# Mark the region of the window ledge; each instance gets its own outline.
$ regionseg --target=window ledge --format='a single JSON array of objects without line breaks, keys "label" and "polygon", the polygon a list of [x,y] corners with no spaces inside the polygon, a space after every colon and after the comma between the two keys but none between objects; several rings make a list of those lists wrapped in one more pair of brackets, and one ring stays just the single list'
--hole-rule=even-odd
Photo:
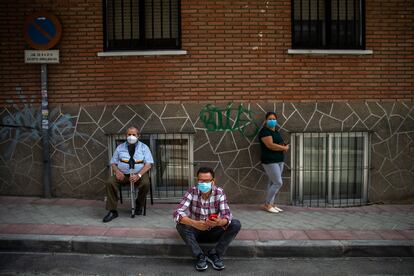
[{"label": "window ledge", "polygon": [[288,49],[288,54],[300,54],[321,55],[371,55],[373,54],[373,50],[329,50],[309,49]]},{"label": "window ledge", "polygon": [[151,51],[117,51],[99,52],[98,51],[97,56],[101,57],[120,56],[151,56],[172,55],[186,55],[188,52],[185,50],[155,50]]}]

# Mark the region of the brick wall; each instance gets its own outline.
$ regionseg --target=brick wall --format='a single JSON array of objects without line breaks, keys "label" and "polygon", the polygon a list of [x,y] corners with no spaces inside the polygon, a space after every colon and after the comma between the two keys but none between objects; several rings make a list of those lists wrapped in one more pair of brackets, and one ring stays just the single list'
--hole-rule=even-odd
[{"label": "brick wall", "polygon": [[59,47],[61,51],[61,64],[49,66],[49,100],[51,104],[101,104],[142,103],[260,101],[308,101],[381,99],[413,99],[414,73],[413,66],[414,50],[414,2],[409,0],[386,0],[366,1],[366,48],[374,51],[373,55],[354,56],[332,55],[326,56],[288,55],[287,51],[291,46],[291,24],[290,1],[208,1],[182,0],[182,49],[189,51],[186,56],[118,57],[98,57],[97,53],[103,51],[102,5],[100,0],[48,0],[22,1],[0,1],[0,106],[21,103],[40,103],[40,66],[24,64],[24,50],[27,46],[23,38],[23,25],[25,17],[36,10],[45,9],[57,15],[63,26],[63,36]]}]

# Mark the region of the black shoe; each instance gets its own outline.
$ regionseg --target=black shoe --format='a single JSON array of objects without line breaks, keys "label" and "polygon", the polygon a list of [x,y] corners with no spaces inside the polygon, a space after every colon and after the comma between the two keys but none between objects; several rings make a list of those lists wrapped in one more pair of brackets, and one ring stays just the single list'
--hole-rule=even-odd
[{"label": "black shoe", "polygon": [[137,207],[135,210],[135,215],[138,215],[139,216],[143,214],[143,209],[141,207]]},{"label": "black shoe", "polygon": [[208,254],[207,259],[207,261],[211,263],[211,264],[215,270],[221,270],[225,268],[223,262],[218,255],[218,254],[214,253],[216,254]]},{"label": "black shoe", "polygon": [[118,218],[118,212],[116,210],[112,210],[103,218],[103,222],[105,223],[110,221],[116,218],[117,216]]},{"label": "black shoe", "polygon": [[197,271],[203,271],[207,269],[208,267],[206,259],[206,256],[204,254],[200,254],[197,258],[196,264],[195,267]]}]

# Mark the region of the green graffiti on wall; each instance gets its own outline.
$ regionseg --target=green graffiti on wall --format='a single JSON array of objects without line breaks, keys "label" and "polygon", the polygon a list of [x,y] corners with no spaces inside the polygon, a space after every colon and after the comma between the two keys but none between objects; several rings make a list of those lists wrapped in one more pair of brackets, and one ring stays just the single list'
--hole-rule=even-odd
[{"label": "green graffiti on wall", "polygon": [[234,108],[232,103],[230,103],[224,108],[218,108],[212,104],[208,104],[201,110],[200,115],[200,119],[203,123],[205,127],[208,131],[216,132],[221,131],[239,131],[243,135],[247,137],[254,137],[257,133],[260,128],[253,120],[253,112],[248,108],[246,108],[241,104]]}]

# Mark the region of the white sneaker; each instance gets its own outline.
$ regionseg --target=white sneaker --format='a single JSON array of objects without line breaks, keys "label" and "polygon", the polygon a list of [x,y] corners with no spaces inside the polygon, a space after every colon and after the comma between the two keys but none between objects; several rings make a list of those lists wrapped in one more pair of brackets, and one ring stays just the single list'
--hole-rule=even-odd
[{"label": "white sneaker", "polygon": [[271,213],[278,213],[279,211],[272,207],[269,208],[265,207],[264,206],[264,210]]},{"label": "white sneaker", "polygon": [[276,207],[278,206],[273,206],[273,208],[279,212],[283,212],[283,209]]}]

